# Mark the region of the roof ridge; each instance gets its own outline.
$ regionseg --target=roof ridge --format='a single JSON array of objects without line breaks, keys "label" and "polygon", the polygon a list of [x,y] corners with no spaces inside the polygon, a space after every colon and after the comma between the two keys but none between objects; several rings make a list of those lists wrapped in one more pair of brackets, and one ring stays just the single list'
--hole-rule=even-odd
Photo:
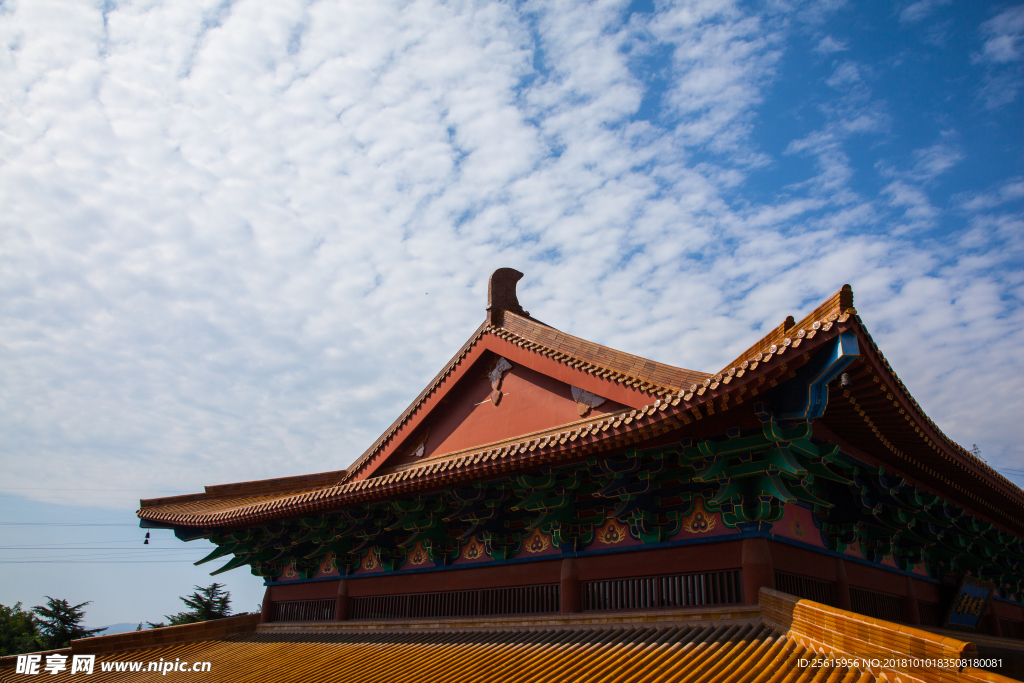
[{"label": "roof ridge", "polygon": [[785,321],[773,329],[743,352],[735,359],[724,366],[719,374],[738,367],[742,361],[750,359],[758,353],[767,353],[768,348],[773,345],[782,345],[786,339],[795,337],[798,333],[788,334],[793,329],[805,329],[812,326],[816,322],[826,321],[834,322],[847,310],[856,311],[853,307],[854,297],[852,287],[846,283],[839,291],[829,297],[817,307],[798,322],[794,321],[793,316],[788,316]]},{"label": "roof ridge", "polygon": [[[840,312],[834,310],[820,319],[815,319],[825,307],[821,306],[798,323],[788,325],[785,331],[796,330],[789,335],[767,346],[763,343],[772,340],[778,328],[764,337],[720,372],[714,375],[710,375],[701,383],[695,383],[680,392],[681,400],[690,402],[694,395],[703,396],[707,390],[715,391],[722,384],[728,385],[735,379],[741,378],[749,371],[753,371],[789,350],[798,348],[806,340],[811,340],[820,332],[829,332],[835,323],[843,323],[856,313],[855,309],[850,308]],[[671,405],[677,405],[679,401],[675,399]],[[791,315],[787,321],[792,319]]]},{"label": "roof ridge", "polygon": [[206,492],[140,500],[140,507],[143,508],[203,501],[212,501],[229,499],[233,497],[262,493],[269,495],[289,493],[298,493],[322,489],[324,483],[336,482],[347,470],[337,470],[310,474],[298,475],[209,486],[204,487]]},{"label": "roof ridge", "polygon": [[499,328],[507,334],[515,335],[532,343],[546,348],[557,361],[566,356],[582,364],[588,372],[598,370],[629,386],[636,386],[655,395],[674,394],[695,380],[702,380],[711,374],[670,365],[625,352],[563,332],[531,318],[525,318],[506,310],[504,324]]}]

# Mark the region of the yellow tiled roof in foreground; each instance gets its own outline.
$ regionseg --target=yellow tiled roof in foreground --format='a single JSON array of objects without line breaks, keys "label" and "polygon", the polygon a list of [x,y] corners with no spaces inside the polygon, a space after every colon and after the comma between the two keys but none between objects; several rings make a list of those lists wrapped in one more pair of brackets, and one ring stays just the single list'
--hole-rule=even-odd
[{"label": "yellow tiled roof in foreground", "polygon": [[[813,675],[800,678],[798,660],[818,657],[807,648],[759,623],[742,626],[634,628],[430,632],[356,632],[332,634],[256,633],[229,641],[207,641],[96,657],[98,663],[114,661],[211,661],[210,673],[155,673],[95,672],[88,681],[200,680],[205,681],[309,681],[425,683],[560,681],[744,681],[813,680]],[[870,674],[842,669],[834,680],[875,681]],[[26,678],[12,673],[1,677],[6,682]],[[63,673],[45,680],[78,679]]]},{"label": "yellow tiled roof in foreground", "polygon": [[[947,667],[897,669],[867,666],[816,666],[826,661],[868,655],[875,657],[975,657],[974,645],[761,589],[761,619],[753,607],[750,615],[709,613],[710,623],[672,623],[671,615],[626,615],[553,615],[551,619],[510,618],[505,626],[460,620],[447,627],[441,623],[336,622],[257,625],[252,616],[135,634],[78,640],[64,653],[97,653],[96,668],[92,676],[63,672],[45,679],[131,682],[180,680],[218,683],[226,681],[452,683],[572,682],[801,683],[811,682],[864,683],[875,681],[931,683],[1006,683],[1012,679],[978,669]],[[212,662],[207,673],[101,671],[104,663],[162,661]],[[0,682],[34,680],[13,671],[13,657],[0,662]],[[676,622],[694,620],[699,615],[691,610]],[[202,639],[186,641],[190,633]]]}]

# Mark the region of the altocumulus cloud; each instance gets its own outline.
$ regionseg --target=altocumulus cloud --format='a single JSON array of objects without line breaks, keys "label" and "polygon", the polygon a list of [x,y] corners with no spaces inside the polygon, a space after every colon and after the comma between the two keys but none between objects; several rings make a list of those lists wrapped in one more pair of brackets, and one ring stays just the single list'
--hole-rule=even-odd
[{"label": "altocumulus cloud", "polygon": [[[6,486],[195,490],[203,484],[343,468],[362,452],[482,320],[487,274],[505,264],[527,272],[519,295],[534,315],[574,334],[673,364],[714,370],[787,314],[800,313],[847,282],[884,352],[931,416],[962,444],[980,443],[990,463],[1006,465],[1020,459],[1022,336],[1022,216],[1019,165],[964,184],[972,164],[984,164],[958,115],[932,118],[921,137],[900,137],[900,121],[918,127],[886,88],[886,68],[853,30],[841,4],[557,2],[96,2],[20,1],[0,4],[0,336],[0,457]],[[993,116],[1020,104],[1015,92],[988,93],[995,77],[1017,80],[1017,9],[965,21],[961,68],[979,70],[973,116]],[[880,17],[908,35],[956,8],[918,2]],[[126,508],[138,497],[127,491],[76,500]],[[33,489],[24,494],[53,502],[77,497]]]}]

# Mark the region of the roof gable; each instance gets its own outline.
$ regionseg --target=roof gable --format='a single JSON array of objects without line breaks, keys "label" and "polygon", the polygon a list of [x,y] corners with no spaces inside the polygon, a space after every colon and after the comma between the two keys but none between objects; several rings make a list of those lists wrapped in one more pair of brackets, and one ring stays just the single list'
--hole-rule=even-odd
[{"label": "roof gable", "polygon": [[[513,376],[512,382],[526,381],[526,370],[532,371],[534,388],[530,390],[537,399],[547,403],[552,397],[541,398],[546,392],[570,395],[573,386],[612,402],[603,410],[611,410],[611,406],[638,408],[655,403],[658,395],[667,396],[674,390],[666,387],[656,387],[638,378],[625,379],[616,371],[586,363],[567,354],[560,354],[540,344],[524,341],[522,337],[488,325],[483,328],[460,353],[403,414],[347,471],[348,475],[342,482],[362,480],[376,475],[395,454],[415,449],[439,407],[458,403],[462,392],[468,391],[468,385],[463,385],[463,379],[478,379],[484,368],[480,363],[496,357],[504,358],[515,368],[521,368]],[[538,431],[521,425],[513,434],[498,441]],[[564,385],[567,389],[554,392],[552,382]],[[564,409],[557,414],[570,414]]]},{"label": "roof gable", "polygon": [[514,364],[498,354],[488,351],[482,354],[430,413],[421,419],[418,426],[377,470],[377,474],[387,473],[393,468],[424,461],[456,452],[570,424],[585,416],[598,416],[625,409],[623,404],[577,387],[521,364]]},{"label": "roof gable", "polygon": [[[342,482],[360,481],[377,473],[395,452],[416,446],[429,415],[445,400],[452,401],[448,394],[487,351],[505,358],[515,366],[526,367],[567,385],[576,387],[633,409],[644,407],[707,381],[711,374],[678,368],[606,347],[559,331],[529,316],[516,299],[515,284],[523,275],[511,269],[500,269],[491,276],[486,321],[388,429],[352,464]],[[520,434],[530,433],[530,429],[520,429]]]}]

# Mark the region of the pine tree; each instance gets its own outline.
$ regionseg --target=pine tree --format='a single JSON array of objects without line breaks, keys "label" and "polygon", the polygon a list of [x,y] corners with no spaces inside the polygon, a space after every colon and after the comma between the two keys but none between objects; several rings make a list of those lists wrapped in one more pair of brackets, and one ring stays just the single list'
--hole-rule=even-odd
[{"label": "pine tree", "polygon": [[35,606],[33,610],[37,616],[40,630],[42,634],[40,641],[44,649],[56,649],[69,646],[72,640],[89,637],[104,629],[87,629],[81,625],[85,615],[83,608],[92,602],[86,602],[73,606],[69,604],[67,600],[60,600],[47,596],[47,607]]},{"label": "pine tree", "polygon": [[[176,625],[200,622],[223,618],[230,616],[230,593],[223,590],[224,584],[214,583],[205,588],[194,586],[196,590],[191,596],[180,598],[191,610],[174,615],[164,615],[171,626]],[[149,624],[153,627],[158,627],[157,625]]]}]

